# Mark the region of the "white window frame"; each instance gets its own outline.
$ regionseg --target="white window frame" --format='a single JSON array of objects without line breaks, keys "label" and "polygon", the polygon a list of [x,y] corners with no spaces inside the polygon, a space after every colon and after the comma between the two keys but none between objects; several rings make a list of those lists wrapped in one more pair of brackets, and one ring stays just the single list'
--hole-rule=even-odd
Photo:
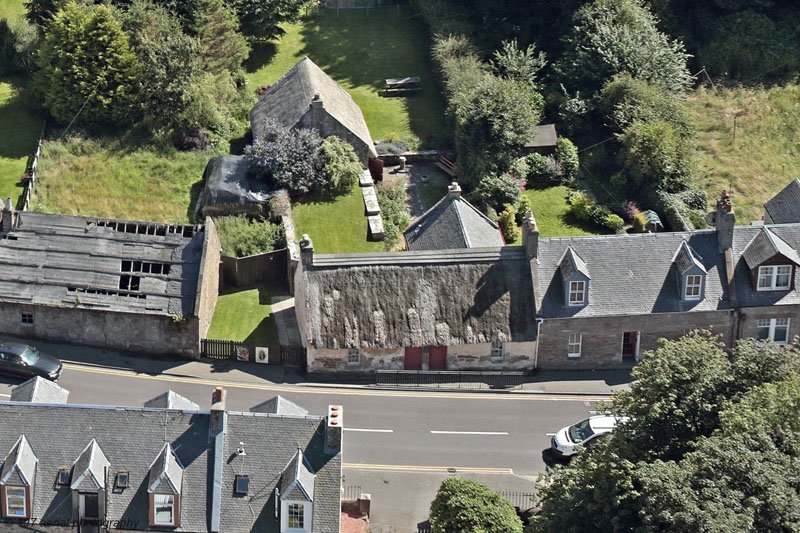
[{"label": "white window frame", "polygon": [[684,296],[686,300],[698,300],[701,298],[702,286],[702,276],[698,274],[699,275],[687,275],[686,280]]},{"label": "white window frame", "polygon": [[[766,339],[757,339],[760,344],[766,344],[768,341],[778,345],[786,345],[789,341],[789,336],[790,318],[783,318],[778,318],[758,319],[756,324],[759,331],[766,328],[768,329],[768,335]],[[779,329],[785,329],[785,338],[781,341],[775,341],[775,332]]]},{"label": "white window frame", "polygon": [[[174,526],[176,523],[176,505],[177,495],[165,493],[155,493],[153,496],[153,525],[160,526]],[[159,520],[158,513],[159,507],[168,507],[171,511],[171,521],[167,521]],[[171,499],[166,503],[158,503],[157,500],[160,497]]]},{"label": "white window frame", "polygon": [[[5,496],[3,504],[3,516],[6,518],[27,518],[29,514],[27,506],[27,492],[28,488],[23,486],[13,486],[5,485]],[[9,500],[12,498],[20,499],[19,490],[21,494],[23,514],[11,514],[10,509]],[[18,494],[11,495],[9,491],[14,491]]]},{"label": "white window frame", "polygon": [[[585,289],[586,285],[585,281],[569,281],[569,286],[568,305],[573,306],[584,305],[586,299],[585,296]],[[577,297],[573,301],[573,295]],[[580,289],[577,288],[579,285]]]},{"label": "white window frame", "polygon": [[500,339],[496,339],[492,341],[491,348],[491,359],[499,359],[503,357],[504,353],[503,341],[499,340]]},{"label": "white window frame", "polygon": [[[772,291],[787,290],[791,288],[792,274],[792,265],[774,265],[770,266],[760,266],[758,272],[757,291]],[[786,276],[786,285],[778,285],[778,278],[782,276]],[[761,285],[763,280],[768,284]],[[783,273],[778,272],[783,269]]]},{"label": "white window frame", "polygon": [[[311,502],[292,500],[282,500],[281,505],[281,533],[302,533],[312,531],[312,521],[313,503]],[[303,528],[293,527],[289,527],[289,508],[293,505],[300,506],[303,510]]]},{"label": "white window frame", "polygon": [[581,356],[582,344],[582,333],[569,333],[568,336],[568,349],[567,354],[569,358],[577,358]]},{"label": "white window frame", "polygon": [[348,349],[347,362],[350,365],[355,365],[360,364],[360,351],[357,347]]}]

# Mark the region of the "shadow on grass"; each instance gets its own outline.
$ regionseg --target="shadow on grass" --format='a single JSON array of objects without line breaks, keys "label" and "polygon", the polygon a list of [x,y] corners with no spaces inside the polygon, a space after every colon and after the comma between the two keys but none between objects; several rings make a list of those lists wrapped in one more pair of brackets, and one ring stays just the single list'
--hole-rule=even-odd
[{"label": "shadow on grass", "polygon": [[250,55],[244,63],[244,67],[247,73],[252,73],[257,71],[261,68],[271,63],[277,53],[278,48],[275,42],[257,42],[252,44]]},{"label": "shadow on grass", "polygon": [[31,98],[25,94],[29,87],[24,78],[13,76],[9,77],[0,77],[0,82],[9,84],[13,92],[12,96],[0,104],[0,129],[6,133],[0,136],[0,157],[15,159],[23,158],[34,152],[36,148],[36,144],[44,122],[44,118],[34,111],[31,106]]},{"label": "shadow on grass", "polygon": [[204,188],[205,183],[202,178],[191,186],[190,191],[190,201],[187,210],[187,220],[193,223],[203,223],[203,218],[196,213],[195,210],[198,199]]},{"label": "shadow on grass", "polygon": [[247,344],[259,346],[273,345],[279,343],[277,328],[274,317],[275,316],[271,315],[262,320],[254,330],[242,341]]},{"label": "shadow on grass", "polygon": [[578,228],[588,233],[601,235],[604,234],[610,234],[610,231],[606,228],[595,224],[591,222],[578,220],[571,213],[567,212],[559,215],[559,218],[563,225],[570,227]]}]

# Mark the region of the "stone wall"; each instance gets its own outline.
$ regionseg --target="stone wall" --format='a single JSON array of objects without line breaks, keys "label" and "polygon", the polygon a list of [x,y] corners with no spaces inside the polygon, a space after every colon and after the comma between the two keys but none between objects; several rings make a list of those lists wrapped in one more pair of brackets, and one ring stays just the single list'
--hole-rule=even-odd
[{"label": "stone wall", "polygon": [[[198,333],[199,322],[197,317],[189,317],[185,320],[176,322],[171,316],[114,312],[106,310],[81,308],[68,305],[53,306],[24,304],[13,302],[0,302],[0,332],[14,336],[85,345],[142,353],[163,354],[176,354],[187,357],[197,357],[199,341]],[[21,312],[33,313],[33,325],[21,324]]]},{"label": "stone wall", "polygon": [[761,319],[784,318],[789,318],[789,333],[788,338],[790,341],[796,336],[800,335],[800,306],[792,305],[788,306],[777,306],[759,307],[741,308],[739,315],[738,334],[740,339],[751,338],[756,338],[758,331],[757,321]]},{"label": "stone wall", "polygon": [[323,108],[314,108],[313,103],[308,112],[305,113],[295,127],[298,128],[315,128],[320,132],[320,136],[324,138],[334,135],[351,144],[362,165],[365,167],[369,158],[373,156],[374,152],[374,146],[370,147],[362,140],[330,114]]},{"label": "stone wall", "polygon": [[[646,351],[656,349],[658,338],[677,339],[694,329],[710,329],[714,334],[721,335],[721,341],[730,346],[733,341],[734,329],[733,310],[720,311],[674,313],[628,316],[615,316],[591,318],[545,319],[540,329],[538,360],[537,368],[542,369],[574,369],[617,368],[629,366],[629,362],[623,362],[621,355],[623,333],[631,331],[640,332],[639,350],[640,358]],[[570,334],[582,334],[581,357],[571,358],[567,357],[568,339]]]},{"label": "stone wall", "polygon": [[193,314],[198,318],[198,328],[196,344],[194,353],[199,355],[199,339],[205,337],[211,322],[218,296],[221,254],[221,247],[218,234],[212,219],[208,216],[205,221],[203,248],[199,270],[199,274]]},{"label": "stone wall", "polygon": [[447,370],[471,370],[490,371],[513,370],[528,370],[533,368],[536,342],[503,342],[503,356],[495,358],[491,357],[491,343],[452,345],[447,347]]},{"label": "stone wall", "polygon": [[402,370],[404,366],[404,348],[396,349],[360,349],[360,363],[348,363],[348,350],[316,349],[310,346],[307,351],[307,371],[311,373],[354,372],[373,372],[379,370]]}]

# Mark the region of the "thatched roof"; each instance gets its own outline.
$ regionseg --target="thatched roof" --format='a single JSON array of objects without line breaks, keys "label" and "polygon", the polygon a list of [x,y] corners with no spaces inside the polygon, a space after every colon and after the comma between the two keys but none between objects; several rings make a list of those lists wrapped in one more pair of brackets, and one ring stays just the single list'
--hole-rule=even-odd
[{"label": "thatched roof", "polygon": [[[371,136],[361,111],[348,92],[341,87],[310,59],[304,57],[263,94],[251,111],[250,118],[253,137],[257,140],[263,136],[264,122],[267,117],[273,118],[286,127],[295,127],[310,109],[312,100],[318,95],[327,113],[362,141],[369,149],[373,157],[377,157]],[[310,125],[319,131],[322,137],[328,137],[325,125],[320,123]]]},{"label": "thatched roof", "polygon": [[315,255],[313,265],[304,265],[304,294],[298,294],[298,305],[306,304],[308,345],[318,348],[342,349],[350,347],[369,348],[393,348],[412,346],[473,344],[499,339],[505,341],[530,341],[536,338],[535,314],[532,302],[532,286],[530,270],[522,248],[487,248],[464,250],[322,255]]}]

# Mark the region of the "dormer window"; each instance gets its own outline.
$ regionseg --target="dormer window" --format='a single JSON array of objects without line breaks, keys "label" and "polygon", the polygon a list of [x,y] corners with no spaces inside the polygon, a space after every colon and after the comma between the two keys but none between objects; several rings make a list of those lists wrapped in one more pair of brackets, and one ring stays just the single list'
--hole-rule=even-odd
[{"label": "dormer window", "polygon": [[569,305],[583,305],[585,300],[585,281],[571,281],[569,285]]},{"label": "dormer window", "polygon": [[788,290],[791,285],[791,281],[792,265],[782,265],[780,266],[760,266],[758,277],[758,291],[781,290]]},{"label": "dormer window", "polygon": [[171,494],[153,494],[153,524],[159,526],[175,526],[175,496]]},{"label": "dormer window", "polygon": [[14,446],[5,458],[0,474],[0,512],[3,518],[14,518],[21,519],[30,518],[31,511],[33,484],[38,464],[38,460],[26,438],[23,434],[16,442]]},{"label": "dormer window", "polygon": [[680,297],[682,301],[701,301],[704,297],[704,284],[708,273],[702,262],[703,258],[692,248],[685,239],[680,244],[673,258],[673,263],[677,271],[677,278]]},{"label": "dormer window", "polygon": [[27,518],[29,515],[27,507],[27,487],[9,486],[4,486],[4,491],[5,493],[3,515],[6,518]]},{"label": "dormer window", "polygon": [[298,533],[312,530],[312,525],[314,490],[315,475],[310,469],[301,450],[299,448],[282,473],[279,484],[279,491],[281,503],[281,533]]},{"label": "dormer window", "polygon": [[180,501],[182,490],[183,467],[170,444],[166,443],[150,467],[147,490],[149,494],[150,506],[149,518],[151,526],[159,526],[178,527],[180,523]]},{"label": "dormer window", "polygon": [[699,300],[700,298],[702,282],[702,277],[699,275],[688,275],[686,278],[685,299],[690,300]]}]

